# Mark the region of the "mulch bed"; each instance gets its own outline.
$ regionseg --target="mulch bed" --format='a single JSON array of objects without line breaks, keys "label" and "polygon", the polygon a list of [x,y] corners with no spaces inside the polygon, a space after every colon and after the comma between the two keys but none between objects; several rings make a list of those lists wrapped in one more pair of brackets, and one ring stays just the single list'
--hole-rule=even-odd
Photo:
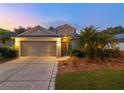
[{"label": "mulch bed", "polygon": [[60,61],[59,62],[58,70],[59,74],[71,72],[75,72],[90,71],[100,70],[109,69],[115,69],[124,70],[124,61],[123,61],[124,59],[122,58],[106,58],[102,59],[98,58],[91,59],[87,57],[83,58],[75,57],[71,57],[66,60]]}]

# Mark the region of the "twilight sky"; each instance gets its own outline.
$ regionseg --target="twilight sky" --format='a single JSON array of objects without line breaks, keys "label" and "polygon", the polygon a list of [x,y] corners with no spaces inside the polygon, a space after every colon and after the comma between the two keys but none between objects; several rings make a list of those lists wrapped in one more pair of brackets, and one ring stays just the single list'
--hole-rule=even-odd
[{"label": "twilight sky", "polygon": [[67,23],[70,24],[78,29],[81,27],[93,25],[102,29],[107,28],[105,27],[116,26],[120,25],[124,26],[124,4],[0,4],[0,28],[3,28],[13,30],[13,28],[20,26],[27,27],[39,25],[46,27],[53,26],[57,26],[61,24]]}]

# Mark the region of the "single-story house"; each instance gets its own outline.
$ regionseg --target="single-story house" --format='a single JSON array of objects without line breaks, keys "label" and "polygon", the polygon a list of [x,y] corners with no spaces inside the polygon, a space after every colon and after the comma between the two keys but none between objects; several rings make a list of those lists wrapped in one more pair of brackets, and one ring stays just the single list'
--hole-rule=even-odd
[{"label": "single-story house", "polygon": [[119,50],[124,51],[124,33],[119,34],[115,35],[115,36],[119,43],[117,44],[117,48],[118,46]]},{"label": "single-story house", "polygon": [[60,26],[59,26],[55,28],[53,29],[55,30],[50,30],[42,27],[40,26],[39,25],[32,28],[22,33],[17,35],[15,38],[15,47],[19,52],[19,56],[56,56],[58,57],[64,55],[64,53],[68,51],[69,49],[77,47],[75,45],[75,39],[76,41],[75,37],[77,36],[76,29],[71,26],[67,24],[65,24]]}]

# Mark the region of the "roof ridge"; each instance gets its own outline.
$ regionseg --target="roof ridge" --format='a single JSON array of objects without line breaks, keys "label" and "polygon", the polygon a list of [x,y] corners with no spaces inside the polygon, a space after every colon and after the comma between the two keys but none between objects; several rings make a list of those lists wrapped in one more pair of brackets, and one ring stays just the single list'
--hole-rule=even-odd
[{"label": "roof ridge", "polygon": [[47,32],[51,34],[53,34],[58,35],[58,34],[47,29],[39,25],[37,25],[41,28],[42,28]]},{"label": "roof ridge", "polygon": [[58,34],[47,29],[47,32],[53,34],[58,35]]},{"label": "roof ridge", "polygon": [[76,29],[76,28],[69,24],[65,23],[65,24],[60,25],[56,27],[56,29],[60,28],[64,26],[68,26],[72,28]]},{"label": "roof ridge", "polygon": [[[47,37],[47,34],[59,36],[60,35],[47,29],[39,25],[36,26],[31,28],[32,29],[26,30],[26,31],[22,33],[17,35],[18,36],[23,36],[27,35],[28,37],[28,33],[30,35],[36,32],[37,33],[38,32],[42,34],[43,33],[45,32]],[[31,32],[32,32],[32,33],[31,34]],[[35,35],[34,34],[34,36],[35,36]],[[45,35],[44,34],[44,36],[45,36]],[[38,34],[37,34],[37,35],[38,35]],[[40,35],[40,34],[39,34],[39,35]]]}]

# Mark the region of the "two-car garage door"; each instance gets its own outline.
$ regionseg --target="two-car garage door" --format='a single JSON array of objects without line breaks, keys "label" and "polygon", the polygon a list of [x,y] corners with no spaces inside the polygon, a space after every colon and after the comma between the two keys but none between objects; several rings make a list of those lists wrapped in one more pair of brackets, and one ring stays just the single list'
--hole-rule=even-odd
[{"label": "two-car garage door", "polygon": [[21,49],[20,47],[21,51],[21,56],[56,56],[56,42],[51,41],[49,42],[43,41],[45,42],[41,41],[22,41],[21,44]]}]

